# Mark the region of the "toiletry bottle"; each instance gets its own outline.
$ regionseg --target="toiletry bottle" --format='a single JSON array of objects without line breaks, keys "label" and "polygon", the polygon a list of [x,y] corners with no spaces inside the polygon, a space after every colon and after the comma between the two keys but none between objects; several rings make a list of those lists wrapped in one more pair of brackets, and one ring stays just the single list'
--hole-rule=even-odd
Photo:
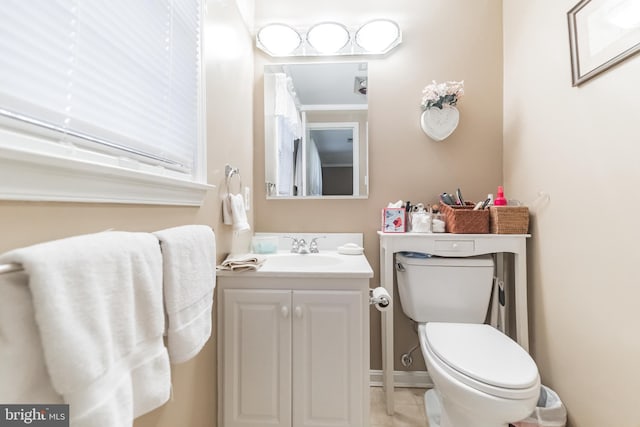
[{"label": "toiletry bottle", "polygon": [[497,195],[494,201],[494,205],[497,206],[503,206],[507,205],[507,201],[504,196],[504,191],[502,186],[498,186],[497,193]]}]

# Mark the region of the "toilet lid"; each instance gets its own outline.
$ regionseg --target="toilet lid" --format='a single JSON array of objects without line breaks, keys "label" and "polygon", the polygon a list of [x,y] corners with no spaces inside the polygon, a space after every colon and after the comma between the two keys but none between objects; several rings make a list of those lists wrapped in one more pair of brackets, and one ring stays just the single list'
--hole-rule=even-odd
[{"label": "toilet lid", "polygon": [[434,322],[426,324],[425,333],[426,342],[431,350],[441,361],[457,372],[477,382],[488,385],[490,389],[499,388],[513,390],[520,390],[535,387],[539,384],[539,376],[536,364],[526,351],[515,342],[499,331],[489,325],[481,324],[441,323]]}]

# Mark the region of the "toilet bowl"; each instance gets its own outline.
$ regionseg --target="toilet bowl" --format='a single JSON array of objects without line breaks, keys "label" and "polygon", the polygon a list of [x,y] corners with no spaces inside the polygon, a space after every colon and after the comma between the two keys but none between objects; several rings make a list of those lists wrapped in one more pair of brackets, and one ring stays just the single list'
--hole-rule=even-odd
[{"label": "toilet bowl", "polygon": [[[419,324],[419,338],[422,352],[441,405],[440,412],[440,427],[505,427],[528,416],[534,408],[539,396],[540,380],[535,362],[518,344],[489,325],[477,324],[442,323]],[[428,414],[430,418],[430,427],[436,427],[431,419],[433,414]]]},{"label": "toilet bowl", "polygon": [[396,254],[396,265],[400,302],[405,314],[419,324],[418,332],[421,348],[427,368],[435,387],[426,393],[426,407],[430,427],[504,427],[527,417],[534,409],[539,396],[540,380],[536,365],[528,353],[509,337],[484,322],[486,317],[494,273],[493,259],[489,256],[450,258]]}]

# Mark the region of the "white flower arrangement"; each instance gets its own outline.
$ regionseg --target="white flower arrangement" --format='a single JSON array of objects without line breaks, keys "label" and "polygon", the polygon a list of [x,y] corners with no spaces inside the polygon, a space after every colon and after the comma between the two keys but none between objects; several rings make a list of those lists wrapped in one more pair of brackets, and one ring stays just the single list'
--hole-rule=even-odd
[{"label": "white flower arrangement", "polygon": [[437,84],[436,81],[432,81],[432,83],[426,86],[423,90],[423,95],[421,105],[423,110],[435,107],[442,109],[445,105],[456,106],[458,99],[464,95],[464,81],[455,82],[455,80]]}]

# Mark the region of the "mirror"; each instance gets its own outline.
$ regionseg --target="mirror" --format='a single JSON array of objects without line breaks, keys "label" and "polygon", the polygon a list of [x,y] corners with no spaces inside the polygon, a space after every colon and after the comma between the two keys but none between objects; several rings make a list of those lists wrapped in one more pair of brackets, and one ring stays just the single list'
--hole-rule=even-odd
[{"label": "mirror", "polygon": [[324,197],[341,198],[366,198],[368,194],[367,131],[367,82],[367,63],[315,63],[266,65],[264,69],[265,170],[265,178],[267,198],[320,198]]}]

